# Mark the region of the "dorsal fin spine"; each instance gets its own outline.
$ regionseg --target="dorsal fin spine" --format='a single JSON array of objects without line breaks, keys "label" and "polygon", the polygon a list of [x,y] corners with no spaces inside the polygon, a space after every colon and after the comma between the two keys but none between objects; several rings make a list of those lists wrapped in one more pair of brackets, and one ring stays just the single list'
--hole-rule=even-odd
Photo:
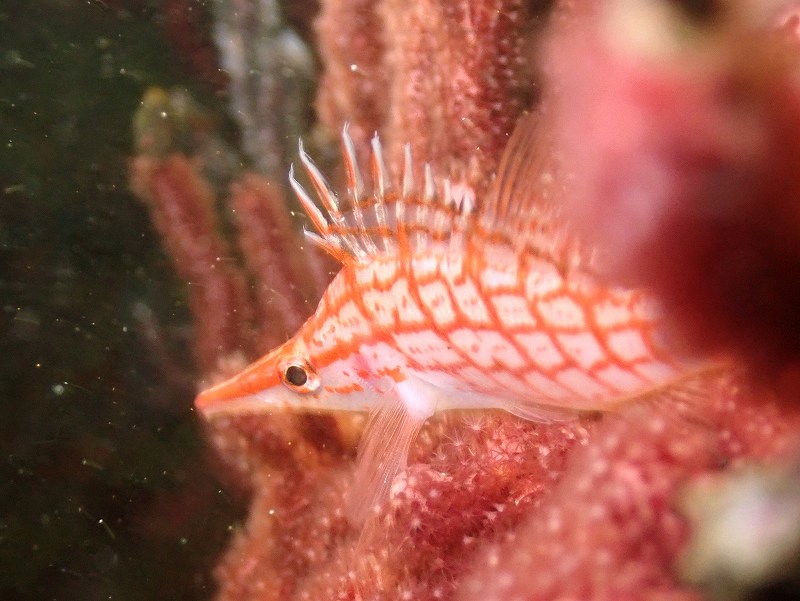
[{"label": "dorsal fin spine", "polygon": [[430,164],[426,163],[424,167],[424,181],[423,202],[433,202],[436,197],[436,189],[435,182]]},{"label": "dorsal fin spine", "polygon": [[[361,203],[357,200],[353,198],[352,207],[352,211],[360,239],[361,244],[368,254],[373,255],[378,252],[378,248],[367,230]],[[384,242],[385,244],[385,238],[383,238]]]},{"label": "dorsal fin spine", "polygon": [[466,216],[472,213],[475,208],[475,200],[471,190],[462,190],[462,197],[460,203],[460,209],[462,214]]},{"label": "dorsal fin spine", "polygon": [[450,238],[450,245],[453,250],[463,248],[467,241],[465,235],[472,217],[472,213],[475,207],[474,193],[472,189],[461,186],[454,187],[449,179],[444,182],[448,189],[448,193],[451,197],[451,206],[454,213],[453,235]]},{"label": "dorsal fin spine", "polygon": [[[442,181],[442,193],[441,197],[437,195],[435,181],[433,186],[434,194],[433,199],[424,201],[425,206],[433,208],[433,219],[430,219],[429,227],[425,229],[428,233],[428,237],[432,238],[441,237],[443,232],[446,232],[451,229],[448,219],[449,208],[446,200],[450,186],[448,180]],[[441,198],[441,202],[437,203],[435,202],[437,198]],[[433,183],[433,178],[431,175],[431,180]]]},{"label": "dorsal fin spine", "polygon": [[458,206],[452,194],[451,183],[450,178],[445,178],[442,183],[443,192],[442,193],[445,206],[454,206],[457,210]]},{"label": "dorsal fin spine", "polygon": [[411,147],[409,143],[404,144],[404,159],[402,181],[402,194],[403,200],[410,197],[415,193],[413,174],[413,165]]},{"label": "dorsal fin spine", "polygon": [[406,223],[406,215],[408,206],[406,200],[408,198],[401,195],[398,200],[394,205],[394,217],[396,226],[394,234],[396,239],[397,246],[401,249],[408,249],[408,243]]},{"label": "dorsal fin spine", "polygon": [[299,157],[321,201],[335,223],[342,219],[338,204],[338,200],[335,192],[331,189],[326,180],[304,149],[302,138],[299,142]]},{"label": "dorsal fin spine", "polygon": [[383,156],[382,147],[377,132],[371,140],[373,184],[375,193],[378,200],[384,202],[386,193],[389,190],[390,184],[387,178],[387,171]]},{"label": "dorsal fin spine", "polygon": [[386,168],[383,158],[382,147],[377,132],[371,140],[371,153],[373,184],[376,200],[374,207],[375,216],[379,229],[382,233],[381,237],[385,251],[390,252],[395,248],[392,240],[388,233],[389,231],[385,209],[385,205],[386,199],[385,194],[389,187]]},{"label": "dorsal fin spine", "polygon": [[360,172],[353,142],[348,132],[348,124],[345,123],[342,133],[342,141],[344,149],[344,160],[348,181],[348,192],[352,207],[353,216],[357,227],[361,245],[370,256],[377,253],[378,249],[367,231],[362,207],[363,197],[363,183]]},{"label": "dorsal fin spine", "polygon": [[349,134],[349,123],[347,122],[343,125],[342,137],[344,152],[344,157],[348,180],[348,191],[355,204],[363,200],[365,193],[363,178],[360,171],[353,141]]},{"label": "dorsal fin spine", "polygon": [[[342,231],[346,229],[346,221],[339,208],[337,196],[310,157],[304,150],[301,139],[299,145],[299,153],[300,159],[323,205],[334,224]],[[358,261],[367,260],[368,252],[359,244],[359,240],[351,236],[339,237]]]},{"label": "dorsal fin spine", "polygon": [[407,216],[408,201],[413,199],[416,193],[413,175],[413,162],[410,143],[404,146],[404,158],[401,193],[396,202],[394,208],[394,215],[396,227],[396,243],[400,248],[405,249],[409,248],[408,240],[408,236],[406,220]]},{"label": "dorsal fin spine", "polygon": [[294,166],[290,164],[289,175],[290,184],[303,208],[320,235],[304,228],[304,236],[313,243],[321,248],[338,260],[344,263],[349,255],[343,248],[341,244],[341,237],[331,231],[330,225],[323,214],[294,176]]},{"label": "dorsal fin spine", "polygon": [[424,245],[428,236],[425,228],[420,226],[425,223],[428,215],[428,204],[422,203],[417,205],[415,222],[416,238],[416,244],[418,248]]},{"label": "dorsal fin spine", "polygon": [[326,252],[336,260],[343,264],[347,263],[352,257],[347,250],[343,249],[338,240],[331,237],[323,237],[309,230],[304,228],[304,235],[306,239]]},{"label": "dorsal fin spine", "polygon": [[428,221],[428,216],[435,200],[435,186],[433,187],[434,195],[424,195],[421,203],[417,203],[413,222],[416,232],[415,236],[417,247],[421,247],[429,237],[429,233],[425,225]]},{"label": "dorsal fin spine", "polygon": [[289,182],[304,210],[319,233],[327,237],[332,235],[329,224],[323,214],[294,176],[294,166],[290,164],[289,175]]}]

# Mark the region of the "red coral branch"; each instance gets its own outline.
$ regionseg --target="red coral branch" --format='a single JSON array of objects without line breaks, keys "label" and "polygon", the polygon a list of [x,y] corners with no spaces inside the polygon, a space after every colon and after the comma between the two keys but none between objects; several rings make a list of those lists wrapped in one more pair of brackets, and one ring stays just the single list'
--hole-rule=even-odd
[{"label": "red coral branch", "polygon": [[677,583],[673,566],[689,535],[688,524],[678,512],[676,500],[683,484],[690,478],[740,464],[743,459],[781,456],[793,447],[800,422],[798,415],[786,420],[775,405],[762,406],[724,382],[713,385],[703,403],[701,420],[691,418],[696,407],[687,415],[676,414],[675,407],[635,407],[621,415],[604,420],[596,430],[589,445],[576,449],[570,456],[566,473],[553,492],[508,541],[484,549],[462,591],[461,600],[500,599],[552,600],[569,598],[587,600],[622,599],[700,599],[699,592]]},{"label": "red coral branch", "polygon": [[389,74],[384,64],[384,41],[382,35],[383,24],[376,9],[380,0],[355,0],[351,2],[325,2],[316,25],[320,44],[319,50],[326,67],[321,77],[317,98],[317,107],[320,118],[332,132],[338,132],[346,121],[351,124],[350,132],[358,148],[366,148],[370,137],[376,132],[381,131],[388,114],[389,102],[388,88]]},{"label": "red coral branch", "polygon": [[207,183],[197,175],[195,166],[182,155],[173,155],[164,160],[143,156],[137,157],[132,163],[131,186],[139,197],[146,200],[155,226],[159,232],[177,273],[188,283],[189,301],[195,320],[195,357],[203,373],[210,374],[221,368],[221,362],[237,354],[252,355],[251,330],[252,311],[246,290],[245,279],[240,269],[230,262],[230,249],[218,232],[218,224],[213,209],[214,200]]},{"label": "red coral branch", "polygon": [[364,148],[372,132],[380,132],[390,165],[402,165],[402,146],[409,141],[416,156],[457,180],[462,180],[479,190],[484,191],[517,118],[531,96],[530,70],[524,67],[525,34],[532,29],[522,2],[513,0],[443,2],[438,0],[411,3],[391,0],[324,4],[318,27],[322,55],[326,65],[317,102],[323,122],[333,131],[339,131],[344,121],[349,121],[357,147]]},{"label": "red coral branch", "polygon": [[239,233],[238,242],[248,269],[255,279],[258,314],[259,348],[265,351],[284,341],[299,328],[314,308],[314,304],[321,296],[329,280],[329,264],[316,253],[289,250],[302,248],[304,242],[295,232],[294,225],[288,214],[284,190],[267,179],[254,174],[246,174],[240,181],[232,184],[229,204],[233,212]]}]

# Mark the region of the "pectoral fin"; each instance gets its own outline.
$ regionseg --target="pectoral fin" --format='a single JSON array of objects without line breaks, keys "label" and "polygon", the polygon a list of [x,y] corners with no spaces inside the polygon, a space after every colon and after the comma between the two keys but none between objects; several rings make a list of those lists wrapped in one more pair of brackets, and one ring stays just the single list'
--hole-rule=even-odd
[{"label": "pectoral fin", "polygon": [[356,524],[362,524],[372,509],[388,498],[392,482],[396,475],[406,467],[409,450],[423,423],[433,412],[433,406],[427,411],[409,411],[408,407],[414,409],[425,408],[425,398],[406,399],[409,393],[416,394],[414,387],[404,386],[404,381],[382,399],[382,404],[371,412],[361,441],[348,511],[350,519]]}]

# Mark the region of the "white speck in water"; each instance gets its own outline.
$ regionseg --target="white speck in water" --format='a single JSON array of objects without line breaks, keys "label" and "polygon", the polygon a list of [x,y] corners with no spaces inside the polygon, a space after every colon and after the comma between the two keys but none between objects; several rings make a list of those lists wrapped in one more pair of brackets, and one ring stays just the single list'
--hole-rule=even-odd
[{"label": "white speck in water", "polygon": [[59,383],[60,384],[55,384],[51,387],[51,391],[56,395],[60,396],[61,395],[65,392],[65,388],[64,385]]}]

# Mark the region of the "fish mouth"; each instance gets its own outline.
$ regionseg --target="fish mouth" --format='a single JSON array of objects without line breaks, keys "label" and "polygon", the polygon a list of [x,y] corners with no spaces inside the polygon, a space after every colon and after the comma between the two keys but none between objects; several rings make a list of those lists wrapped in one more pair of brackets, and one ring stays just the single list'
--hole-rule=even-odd
[{"label": "fish mouth", "polygon": [[252,414],[258,412],[264,412],[268,407],[263,403],[259,402],[258,394],[243,394],[239,392],[239,387],[234,378],[200,392],[195,399],[194,406],[205,419],[241,414]]},{"label": "fish mouth", "polygon": [[270,353],[261,359],[253,363],[235,376],[199,393],[194,402],[195,408],[207,419],[223,416],[264,413],[281,405],[277,397],[285,397],[282,390],[277,368],[278,353]]},{"label": "fish mouth", "polygon": [[215,392],[217,386],[199,393],[195,400],[195,407],[206,420],[212,420],[227,417],[264,414],[275,410],[277,406],[263,401],[260,394],[256,394],[237,397],[220,399]]},{"label": "fish mouth", "polygon": [[281,383],[262,389],[253,390],[240,380],[244,374],[241,374],[199,393],[195,400],[195,407],[204,419],[211,421],[220,418],[243,416],[253,416],[284,412],[313,411],[318,409],[308,395],[302,399],[290,391],[286,390]]}]

